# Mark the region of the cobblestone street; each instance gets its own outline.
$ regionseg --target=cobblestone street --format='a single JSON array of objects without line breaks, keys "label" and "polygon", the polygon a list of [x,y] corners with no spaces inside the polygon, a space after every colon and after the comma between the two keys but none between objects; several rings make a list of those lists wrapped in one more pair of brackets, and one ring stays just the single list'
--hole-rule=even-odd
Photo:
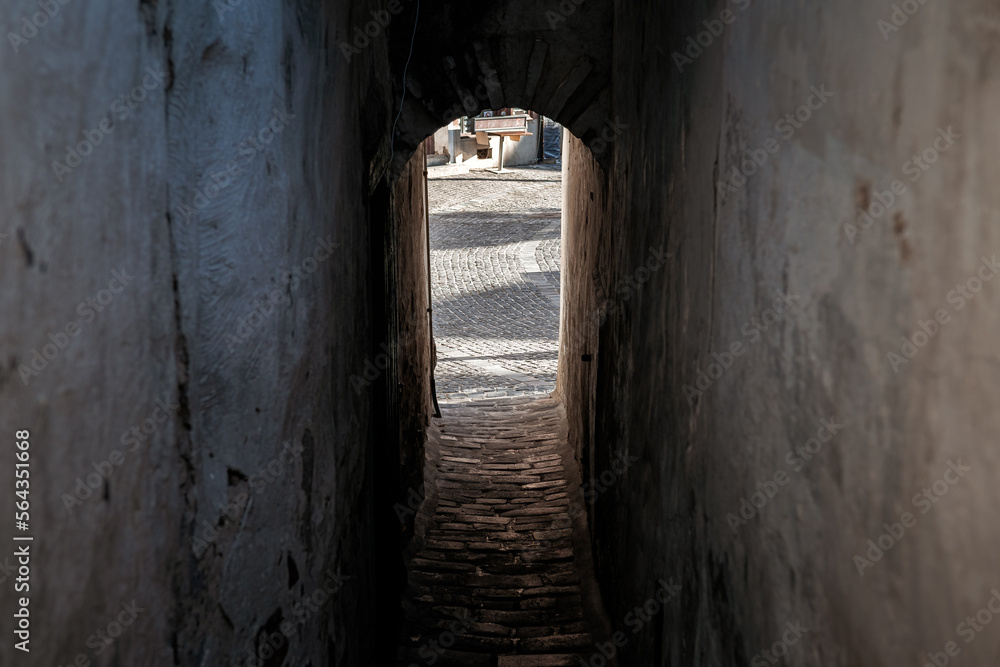
[{"label": "cobblestone street", "polygon": [[497,174],[481,171],[429,179],[431,258],[434,334],[439,356],[435,376],[440,405],[451,406],[470,400],[505,396],[544,395],[555,390],[558,344],[561,187],[561,168],[558,164],[511,168],[509,173]]}]

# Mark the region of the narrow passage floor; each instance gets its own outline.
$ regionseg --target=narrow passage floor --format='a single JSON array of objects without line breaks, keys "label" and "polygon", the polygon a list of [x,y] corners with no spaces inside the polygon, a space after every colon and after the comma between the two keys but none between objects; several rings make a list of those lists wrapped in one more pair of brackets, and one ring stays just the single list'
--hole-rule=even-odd
[{"label": "narrow passage floor", "polygon": [[601,623],[588,549],[574,546],[586,543],[582,495],[565,438],[565,416],[556,398],[520,397],[471,402],[449,409],[437,425],[429,447],[437,496],[431,490],[418,529],[416,552],[409,565],[409,585],[404,602],[405,623],[399,664],[407,667],[423,665],[488,667],[577,665],[591,658]]}]

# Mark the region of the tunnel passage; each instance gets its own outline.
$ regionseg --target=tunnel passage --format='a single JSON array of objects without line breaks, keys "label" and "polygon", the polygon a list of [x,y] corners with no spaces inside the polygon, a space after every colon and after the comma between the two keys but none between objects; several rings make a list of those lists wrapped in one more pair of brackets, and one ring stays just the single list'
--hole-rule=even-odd
[{"label": "tunnel passage", "polygon": [[[400,621],[389,612],[395,593],[405,585],[399,552],[400,524],[392,506],[408,502],[423,489],[424,431],[429,424],[429,325],[424,304],[428,297],[416,286],[426,279],[417,254],[426,201],[419,185],[423,162],[421,143],[440,127],[462,115],[475,115],[484,108],[521,107],[554,119],[589,146],[599,165],[610,163],[611,142],[621,130],[611,115],[611,45],[612,5],[602,2],[555,2],[550,8],[519,0],[515,2],[470,4],[458,8],[450,4],[410,3],[388,24],[388,56],[395,83],[388,116],[379,105],[366,127],[365,143],[373,150],[369,168],[373,176],[369,228],[375,340],[398,350],[398,366],[373,382],[373,460],[400,461],[399,468],[381,469],[376,478],[376,498],[380,499],[375,533],[380,569],[395,573],[382,589],[380,608],[389,627]],[[412,516],[403,521],[402,541],[405,546],[416,532]]]},{"label": "tunnel passage", "polygon": [[532,164],[505,168],[502,172],[458,166],[429,168],[428,186],[430,277],[437,362],[434,373],[441,414],[429,427],[424,485],[427,490],[407,562],[407,585],[401,600],[405,619],[396,663],[403,667],[425,664],[458,665],[575,665],[598,654],[597,642],[607,641],[607,625],[593,573],[578,462],[570,447],[565,409],[555,392],[559,344],[562,164]]}]

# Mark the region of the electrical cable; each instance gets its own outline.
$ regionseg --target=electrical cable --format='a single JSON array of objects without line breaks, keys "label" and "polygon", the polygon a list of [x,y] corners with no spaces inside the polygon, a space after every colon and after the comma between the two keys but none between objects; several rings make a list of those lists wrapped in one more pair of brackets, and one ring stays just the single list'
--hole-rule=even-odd
[{"label": "electrical cable", "polygon": [[389,166],[390,170],[394,159],[395,135],[397,125],[403,111],[406,93],[406,77],[409,65],[411,61],[419,21],[420,7],[420,0],[417,0],[415,19],[408,58],[404,67],[403,78],[403,88],[400,107],[399,111],[394,121],[392,131],[390,138],[390,144],[391,152]]}]

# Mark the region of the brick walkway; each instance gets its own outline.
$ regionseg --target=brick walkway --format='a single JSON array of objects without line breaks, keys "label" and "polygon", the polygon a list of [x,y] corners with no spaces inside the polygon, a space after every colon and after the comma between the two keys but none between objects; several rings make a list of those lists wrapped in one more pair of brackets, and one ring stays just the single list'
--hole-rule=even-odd
[{"label": "brick walkway", "polygon": [[409,586],[403,604],[406,620],[398,664],[405,667],[429,666],[498,667],[578,665],[593,656],[596,627],[606,628],[592,572],[578,471],[567,443],[564,411],[556,399],[545,396],[555,390],[558,344],[561,178],[559,167],[516,168],[501,176],[480,171],[430,180],[432,273],[435,338],[438,350],[437,389],[444,417],[433,421],[427,448],[430,474],[409,562]]},{"label": "brick walkway", "polygon": [[444,418],[435,421],[428,453],[435,475],[418,523],[415,553],[409,565],[409,586],[404,603],[406,621],[399,665],[407,667],[426,665],[477,667],[553,666],[576,665],[594,655],[595,627],[606,627],[600,616],[588,550],[581,551],[573,545],[586,544],[586,530],[582,520],[582,495],[566,440],[565,413],[556,398],[522,397],[473,402],[450,410]]},{"label": "brick walkway", "polygon": [[555,390],[558,344],[561,180],[560,166],[512,167],[511,172],[500,175],[480,171],[431,179],[428,184],[431,209],[431,270],[435,337],[438,353],[436,379],[439,402],[444,407],[482,398],[547,394]]}]

